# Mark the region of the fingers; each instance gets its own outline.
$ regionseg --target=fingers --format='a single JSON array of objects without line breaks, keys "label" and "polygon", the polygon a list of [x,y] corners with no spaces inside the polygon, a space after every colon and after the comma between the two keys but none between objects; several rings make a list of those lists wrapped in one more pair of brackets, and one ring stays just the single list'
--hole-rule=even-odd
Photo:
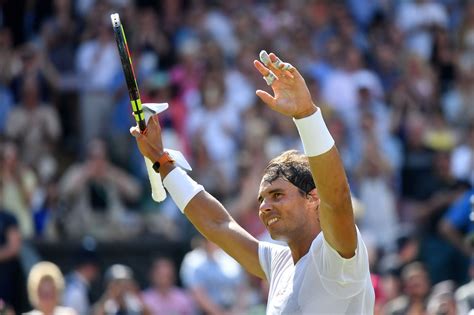
[{"label": "fingers", "polygon": [[269,58],[271,62],[271,63],[275,68],[280,70],[283,71],[289,71],[291,74],[295,68],[289,63],[281,61],[274,53],[270,53]]},{"label": "fingers", "polygon": [[289,63],[284,62],[279,59],[274,53],[269,53],[269,57],[276,69],[282,71],[287,75],[292,78],[296,76],[300,76],[301,78],[301,75],[295,67]]},{"label": "fingers", "polygon": [[257,96],[267,105],[271,108],[272,108],[275,106],[276,100],[273,96],[271,96],[268,92],[260,90],[257,90],[256,93]]},{"label": "fingers", "polygon": [[268,54],[265,50],[261,50],[259,54],[259,58],[262,63],[267,67],[270,67],[272,62]]},{"label": "fingers", "polygon": [[268,85],[272,85],[274,81],[283,78],[288,77],[292,79],[294,78],[293,73],[297,73],[296,69],[290,64],[282,61],[273,53],[268,54],[265,50],[262,50],[259,55],[260,62],[254,60],[254,64],[257,69],[262,74],[264,79]]},{"label": "fingers", "polygon": [[276,75],[271,71],[263,64],[260,62],[256,60],[254,60],[254,65],[257,69],[263,76],[263,78],[269,86],[273,84],[274,81],[278,79]]},{"label": "fingers", "polygon": [[160,126],[159,122],[159,118],[158,114],[156,114],[151,117],[154,124],[157,124],[155,125]]},{"label": "fingers", "polygon": [[140,130],[138,126],[134,126],[130,128],[130,134],[136,138],[137,138],[142,135],[141,134]]},{"label": "fingers", "polygon": [[259,55],[259,57],[262,63],[267,67],[273,70],[282,71],[288,71],[291,73],[295,68],[289,63],[287,63],[282,61],[273,53],[268,54],[265,50],[262,50]]},{"label": "fingers", "polygon": [[134,126],[130,128],[130,134],[136,138],[140,138],[142,136],[146,136],[148,133],[149,129],[156,130],[158,130],[159,133],[161,129],[160,127],[158,114],[154,114],[156,115],[152,115],[148,121],[147,129],[143,130],[143,131],[139,129],[138,125]]}]

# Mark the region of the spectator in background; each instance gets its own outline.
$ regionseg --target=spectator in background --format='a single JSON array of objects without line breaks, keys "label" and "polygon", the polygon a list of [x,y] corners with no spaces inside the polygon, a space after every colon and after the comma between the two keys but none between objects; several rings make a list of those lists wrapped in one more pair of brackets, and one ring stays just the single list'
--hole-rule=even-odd
[{"label": "spectator in background", "polygon": [[133,277],[133,271],[127,266],[119,264],[116,264],[109,267],[105,273],[106,289],[103,295],[98,302],[94,305],[93,314],[96,315],[149,315],[150,313],[141,298],[139,289]]},{"label": "spectator in background", "polygon": [[95,20],[90,19],[85,32],[92,37],[83,41],[79,46],[76,57],[76,66],[80,84],[80,98],[79,103],[81,142],[81,148],[84,150],[89,142],[94,138],[100,135],[107,135],[107,122],[112,111],[114,103],[113,96],[110,92],[115,75],[121,71],[120,60],[114,40],[108,12],[108,6],[106,1],[100,1],[95,3],[93,10],[98,19]]},{"label": "spectator in background", "polygon": [[58,82],[53,101],[60,117],[62,133],[61,142],[61,149],[69,153],[70,152],[78,153],[79,138],[78,121],[77,123],[78,111],[77,105],[78,97],[78,88],[79,82],[75,67],[75,61],[80,34],[80,26],[82,22],[79,20],[72,7],[75,1],[67,0],[53,0],[51,5],[52,13],[44,22],[41,27],[41,38],[45,53],[48,59],[58,72]]},{"label": "spectator in background", "polygon": [[2,197],[1,201],[4,208],[9,210],[17,218],[20,231],[24,238],[29,238],[33,236],[33,228],[31,207],[32,203],[32,197],[37,188],[37,179],[33,171],[23,164],[18,154],[16,144],[10,143],[4,143],[0,151],[0,193]]},{"label": "spectator in background", "polygon": [[471,189],[458,198],[450,207],[446,212],[439,224],[438,228],[441,234],[454,246],[468,257],[471,257],[473,253],[474,243],[474,222],[472,217],[474,209],[474,189]]},{"label": "spectator in background", "polygon": [[34,265],[31,270],[28,277],[28,294],[30,301],[34,308],[35,309],[25,314],[32,315],[78,315],[73,309],[67,307],[59,306],[61,300],[62,292],[64,288],[64,279],[62,273],[56,265],[50,262],[43,261]]},{"label": "spectator in background", "polygon": [[428,118],[428,124],[427,128],[425,132],[424,139],[425,144],[430,148],[436,151],[442,151],[451,152],[455,145],[457,141],[457,137],[456,133],[452,127],[448,125],[442,111],[439,107],[435,107],[426,117]]},{"label": "spectator in background", "polygon": [[452,87],[457,75],[456,62],[456,55],[452,39],[447,29],[441,28],[437,28],[434,32],[435,38],[434,40],[431,58],[431,64],[435,71],[435,76],[437,76],[438,87],[437,88],[439,94],[442,95]]},{"label": "spectator in background", "polygon": [[81,248],[77,256],[75,256],[75,265],[74,269],[66,278],[66,284],[63,297],[63,304],[74,309],[78,315],[87,315],[91,314],[91,304],[89,291],[91,283],[99,276],[99,261],[95,251]]},{"label": "spectator in background", "polygon": [[205,238],[202,248],[195,249],[183,262],[181,273],[184,275],[183,281],[190,290],[199,307],[204,313],[215,314],[221,314],[232,313],[239,314],[243,313],[245,308],[243,296],[245,285],[245,278],[242,270],[239,264],[216,245]]},{"label": "spectator in background", "polygon": [[474,122],[472,122],[470,126],[466,129],[465,141],[461,142],[453,151],[451,162],[451,171],[455,177],[459,180],[465,181],[469,183],[474,188]]},{"label": "spectator in background", "polygon": [[365,141],[362,154],[362,158],[356,169],[358,189],[360,198],[365,210],[364,215],[360,221],[360,226],[361,230],[367,232],[372,236],[376,236],[376,247],[389,251],[394,249],[398,219],[396,209],[395,195],[392,186],[394,169],[393,165],[380,145],[379,134],[376,129],[375,124],[375,117],[370,113],[364,113],[361,119],[362,130]]},{"label": "spectator in background", "polygon": [[0,82],[6,85],[10,84],[11,80],[18,74],[20,65],[20,60],[18,54],[16,54],[14,50],[13,43],[12,33],[10,29],[6,27],[0,28]]},{"label": "spectator in background", "polygon": [[165,315],[169,314],[178,315],[191,315],[196,314],[195,304],[187,292],[180,288],[176,287],[176,271],[175,266],[172,260],[168,258],[158,258],[153,263],[150,274],[152,286],[142,293],[142,299],[152,314],[157,315]]},{"label": "spectator in background", "polygon": [[15,311],[6,303],[1,299],[0,300],[0,313],[4,315],[15,315]]},{"label": "spectator in background", "polygon": [[[458,46],[463,52],[467,55],[471,54],[474,49],[474,4],[472,1],[468,1],[465,8],[465,13],[459,26],[459,33],[457,34]],[[472,56],[469,57],[472,58]]]},{"label": "spectator in background", "polygon": [[427,300],[430,290],[430,284],[428,275],[423,265],[417,261],[408,265],[403,269],[402,274],[403,290],[404,294],[386,304],[384,314],[389,315],[420,314],[426,314]]},{"label": "spectator in background", "polygon": [[215,196],[222,196],[230,192],[231,186],[237,175],[237,142],[235,139],[238,134],[238,129],[240,121],[239,116],[239,112],[229,104],[225,103],[227,92],[224,80],[222,73],[216,72],[211,72],[206,74],[201,86],[202,96],[202,100],[200,105],[188,119],[188,131],[191,139],[190,143],[194,143],[194,150],[200,153],[202,160],[206,164],[204,168],[196,167],[197,176]]},{"label": "spectator in background", "polygon": [[32,208],[35,231],[35,238],[52,241],[59,240],[64,234],[64,221],[63,223],[65,209],[64,208],[60,201],[59,189],[56,177],[54,179],[42,184],[37,190],[33,198]]},{"label": "spectator in background", "polygon": [[461,286],[457,289],[455,293],[455,297],[459,314],[467,314],[474,309],[474,260],[471,255],[471,260],[469,270],[470,282]]},{"label": "spectator in background", "polygon": [[349,47],[344,53],[344,60],[339,60],[339,64],[336,65],[336,70],[331,72],[322,84],[322,96],[324,101],[339,114],[346,124],[350,125],[357,110],[357,87],[354,78],[358,72],[362,70],[363,64],[361,53],[356,47]]},{"label": "spectator in background", "polygon": [[137,22],[138,22],[137,32],[133,38],[132,44],[136,53],[140,54],[141,58],[139,69],[142,73],[145,67],[149,70],[144,73],[149,73],[154,71],[167,69],[163,65],[169,65],[170,61],[173,57],[171,53],[171,46],[163,30],[160,26],[161,18],[153,7],[144,7],[137,13],[140,17]]},{"label": "spectator in background", "polygon": [[[450,152],[436,152],[433,166],[432,176],[427,179],[425,195],[413,209],[420,234],[420,259],[425,265],[430,276],[431,282],[435,284],[441,281],[448,280],[453,280],[459,283],[464,283],[467,279],[467,271],[468,261],[461,253],[441,236],[438,231],[437,226],[449,207],[466,189],[464,184],[457,181],[452,175],[449,170],[450,156]],[[437,253],[436,257],[432,253]]]},{"label": "spectator in background", "polygon": [[21,149],[20,153],[22,161],[28,165],[35,167],[43,182],[47,181],[56,174],[57,162],[55,158],[55,145],[61,135],[61,124],[56,109],[49,104],[42,103],[40,97],[40,87],[35,77],[24,81],[21,90],[21,103],[13,109],[8,117],[6,128],[6,135],[11,139],[18,143]]},{"label": "spectator in background", "polygon": [[26,289],[24,285],[25,279],[20,260],[20,252],[22,244],[22,239],[17,220],[14,216],[6,211],[0,205],[0,300],[7,304],[12,306],[16,313],[20,314],[20,312],[25,311],[23,308],[24,299],[26,296]]},{"label": "spectator in background", "polygon": [[9,89],[10,83],[14,74],[18,70],[19,62],[17,54],[14,53],[11,31],[7,28],[0,28],[0,135],[5,133],[5,130],[8,116],[13,107],[14,103],[13,94],[11,89]]},{"label": "spectator in background", "polygon": [[[474,60],[470,61],[469,64],[463,64],[462,58],[458,65],[459,70],[458,77],[452,88],[447,91],[442,96],[441,100],[444,112],[446,113],[446,117],[451,124],[463,128],[468,127],[474,119],[474,74]],[[469,52],[469,55],[472,56],[473,52]]]},{"label": "spectator in background", "polygon": [[419,114],[413,114],[408,116],[402,128],[405,136],[402,168],[401,171],[401,195],[404,201],[414,201],[426,198],[426,194],[427,186],[432,175],[432,167],[435,155],[433,150],[429,149],[424,142],[424,137],[427,126],[426,119]]},{"label": "spectator in background", "polygon": [[427,307],[427,313],[431,314],[456,315],[461,314],[457,312],[457,308],[454,293],[455,283],[451,280],[447,280],[442,282],[438,283],[432,287],[431,293],[428,300]]},{"label": "spectator in background", "polygon": [[432,44],[433,40],[431,30],[435,27],[447,27],[448,21],[448,15],[444,6],[436,1],[430,0],[416,0],[412,1],[404,1],[399,4],[399,10],[396,19],[397,25],[403,32],[406,38],[405,43],[407,50],[416,54],[426,60],[428,60],[431,55]]},{"label": "spectator in background", "polygon": [[200,265],[204,261],[206,256],[206,252],[204,248],[204,239],[201,235],[197,235],[190,241],[192,250],[187,253],[184,257],[181,264],[179,272],[180,278],[185,288],[188,290],[194,281],[194,278],[196,266]]},{"label": "spectator in background", "polygon": [[70,166],[60,180],[60,187],[61,195],[68,204],[70,211],[67,215],[65,229],[70,237],[81,237],[88,234],[99,239],[118,239],[134,235],[140,228],[140,221],[126,208],[127,202],[135,202],[141,196],[141,187],[136,179],[111,163],[108,158],[106,145],[103,141],[96,139],[89,143],[86,161]]},{"label": "spectator in background", "polygon": [[411,99],[415,102],[414,106],[416,110],[426,113],[431,111],[436,103],[437,91],[437,84],[435,74],[431,66],[427,61],[415,54],[406,57],[402,66],[403,70],[402,85],[405,85],[406,92]]},{"label": "spectator in background", "polygon": [[20,69],[13,79],[12,78],[11,86],[14,93],[15,101],[20,103],[21,92],[24,86],[27,82],[36,81],[38,82],[40,94],[39,97],[42,102],[51,102],[51,94],[57,89],[58,81],[58,74],[56,68],[49,61],[46,57],[44,50],[38,47],[36,43],[28,42],[22,46],[19,51],[20,61]]}]

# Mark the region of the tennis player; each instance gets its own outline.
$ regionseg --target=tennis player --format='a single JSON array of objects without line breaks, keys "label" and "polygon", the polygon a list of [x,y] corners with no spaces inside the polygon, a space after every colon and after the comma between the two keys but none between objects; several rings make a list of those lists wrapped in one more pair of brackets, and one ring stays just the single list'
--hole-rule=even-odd
[{"label": "tennis player", "polygon": [[131,132],[136,138],[141,153],[155,162],[154,167],[160,174],[165,187],[179,208],[204,236],[218,245],[241,264],[248,272],[269,281],[270,288],[266,314],[373,314],[374,302],[374,292],[370,279],[367,250],[354,221],[350,192],[344,169],[333,139],[326,126],[319,109],[313,102],[305,81],[295,67],[279,59],[275,54],[261,51],[260,61],[255,60],[253,64],[273,90],[273,96],[262,90],[255,91],[261,100],[272,109],[294,120],[304,146],[305,156],[293,151],[288,151],[273,159],[265,169],[258,193],[260,219],[274,239],[285,241],[289,246],[281,246],[258,241],[236,223],[219,201],[207,192],[181,169],[175,165],[173,160],[164,150],[157,116],[153,116],[148,123],[147,132],[142,134],[138,127],[132,127]]}]

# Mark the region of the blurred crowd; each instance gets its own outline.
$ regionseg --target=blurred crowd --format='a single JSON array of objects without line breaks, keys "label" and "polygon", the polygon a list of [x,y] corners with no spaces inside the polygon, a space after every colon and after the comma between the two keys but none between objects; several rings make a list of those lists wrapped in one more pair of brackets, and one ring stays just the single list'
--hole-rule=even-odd
[{"label": "blurred crowd", "polygon": [[13,277],[23,274],[33,308],[47,312],[61,303],[73,309],[60,309],[64,314],[144,314],[264,314],[266,284],[248,276],[224,254],[205,241],[188,254],[182,263],[159,257],[150,268],[150,289],[142,291],[134,280],[130,266],[112,265],[105,274],[104,295],[91,305],[86,295],[72,298],[71,285],[85,290],[99,271],[88,259],[84,276],[81,263],[73,274],[79,279],[64,279],[58,266],[46,262],[25,271],[21,263],[21,239],[55,242],[89,236],[105,243],[151,235],[188,242],[197,234],[169,198],[159,205],[152,201],[145,165],[128,130],[134,123],[109,15],[118,11],[125,30],[143,102],[169,102],[170,108],[160,115],[165,147],[182,151],[193,167],[192,176],[223,203],[242,226],[258,239],[269,240],[264,227],[259,221],[256,195],[262,171],[268,160],[285,149],[303,149],[293,122],[265,107],[254,94],[256,89],[269,89],[251,63],[262,49],[274,52],[297,67],[304,76],[316,104],[320,106],[343,159],[354,198],[356,219],[370,253],[377,314],[468,314],[474,307],[474,222],[474,3],[468,0],[286,0],[80,0],[21,0],[0,2],[0,302],[0,308],[20,310],[20,288],[12,290]]}]

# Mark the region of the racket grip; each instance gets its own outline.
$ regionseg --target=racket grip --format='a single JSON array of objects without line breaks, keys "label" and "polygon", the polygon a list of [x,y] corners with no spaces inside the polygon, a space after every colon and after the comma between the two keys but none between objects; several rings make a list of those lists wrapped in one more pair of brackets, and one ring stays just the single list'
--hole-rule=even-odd
[{"label": "racket grip", "polygon": [[166,197],[166,192],[163,186],[161,179],[161,175],[153,169],[152,165],[154,164],[149,160],[149,159],[145,157],[145,162],[147,171],[151,186],[152,196],[153,200],[157,202],[159,202],[163,201]]}]

